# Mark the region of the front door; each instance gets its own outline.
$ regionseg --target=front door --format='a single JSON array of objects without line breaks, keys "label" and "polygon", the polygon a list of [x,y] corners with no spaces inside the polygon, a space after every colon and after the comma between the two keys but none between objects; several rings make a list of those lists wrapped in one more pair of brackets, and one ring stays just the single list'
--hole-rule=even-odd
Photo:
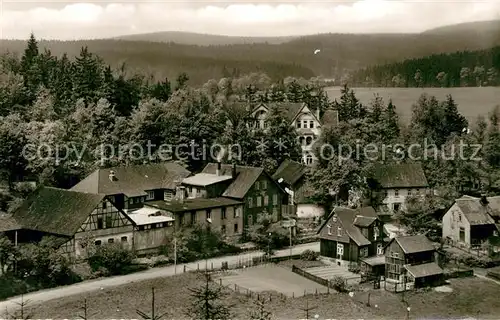
[{"label": "front door", "polygon": [[337,259],[343,260],[344,250],[344,245],[340,243],[338,243],[337,246]]}]

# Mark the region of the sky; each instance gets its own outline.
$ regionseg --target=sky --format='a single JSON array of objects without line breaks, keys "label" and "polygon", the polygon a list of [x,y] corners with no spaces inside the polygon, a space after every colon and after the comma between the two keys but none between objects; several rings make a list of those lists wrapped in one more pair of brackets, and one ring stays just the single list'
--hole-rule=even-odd
[{"label": "sky", "polygon": [[419,32],[439,26],[465,22],[500,19],[500,0],[451,1],[447,0],[421,1],[394,0],[324,1],[222,1],[215,0],[167,1],[112,1],[96,0],[88,2],[73,1],[13,0],[0,0],[0,39],[26,39],[32,31],[38,38],[67,40],[104,38],[122,35],[163,31],[181,31],[238,36],[280,36],[325,33],[331,32],[336,33]]}]

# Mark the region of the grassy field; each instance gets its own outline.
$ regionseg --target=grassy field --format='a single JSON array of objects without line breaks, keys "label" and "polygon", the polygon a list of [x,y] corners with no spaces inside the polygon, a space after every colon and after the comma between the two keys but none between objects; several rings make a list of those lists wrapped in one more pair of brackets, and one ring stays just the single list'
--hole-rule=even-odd
[{"label": "grassy field", "polygon": [[[178,276],[134,283],[118,287],[47,302],[40,305],[31,304],[34,318],[76,318],[83,314],[81,309],[84,299],[87,299],[88,313],[93,318],[137,318],[136,309],[149,313],[151,302],[151,286],[156,288],[157,313],[168,312],[163,319],[186,319],[185,312],[190,303],[189,288],[204,285],[201,277],[193,273],[189,273]],[[370,306],[366,305],[368,292],[356,292],[353,298],[345,294],[330,294],[308,297],[280,299],[275,296],[267,305],[277,319],[300,319],[306,317],[302,310],[308,301],[309,306],[317,306],[310,314],[318,314],[321,319],[333,318],[338,319],[404,319],[406,315],[406,305],[401,300],[401,296],[382,290],[371,290]],[[455,319],[468,317],[478,319],[498,319],[500,308],[498,301],[500,286],[492,282],[475,278],[450,280],[453,292],[445,293],[432,291],[411,293],[406,294],[407,300],[411,308],[410,319],[425,318]],[[249,310],[253,308],[252,299],[242,294],[238,294],[228,290],[229,294],[226,302],[234,305],[234,319],[248,319]]]},{"label": "grassy field", "polygon": [[[470,88],[466,88],[372,88],[354,88],[355,94],[361,102],[367,104],[373,99],[375,94],[379,94],[386,102],[391,98],[396,107],[401,119],[407,122],[411,120],[411,109],[413,104],[416,103],[422,93],[426,93],[435,96],[440,100],[444,100],[449,93],[457,101],[459,112],[473,122],[476,120],[478,115],[487,115],[496,105],[500,105],[500,88],[496,87],[486,87]],[[327,88],[327,92],[331,100],[340,98],[340,88],[337,87]]]}]

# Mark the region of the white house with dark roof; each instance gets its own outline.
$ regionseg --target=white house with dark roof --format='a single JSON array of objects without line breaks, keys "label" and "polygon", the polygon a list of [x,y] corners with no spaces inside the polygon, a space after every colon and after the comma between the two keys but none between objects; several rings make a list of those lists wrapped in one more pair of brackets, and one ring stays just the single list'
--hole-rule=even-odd
[{"label": "white house with dark roof", "polygon": [[275,107],[284,110],[285,116],[289,122],[297,131],[298,137],[303,153],[302,162],[308,165],[312,165],[315,161],[315,157],[313,153],[313,144],[317,141],[321,134],[323,125],[334,125],[338,124],[338,112],[335,110],[327,110],[321,115],[319,108],[313,108],[304,103],[281,102],[279,103],[269,103],[271,104],[260,103],[251,110],[247,121],[251,127],[265,130],[267,126],[266,120],[271,108]]},{"label": "white house with dark roof", "polygon": [[376,166],[372,180],[377,190],[382,193],[382,199],[383,207],[381,211],[395,213],[405,209],[406,198],[410,196],[423,195],[428,192],[429,186],[421,163],[401,163],[399,164],[383,164]]},{"label": "white house with dark roof", "polygon": [[185,178],[192,174],[179,164],[174,162],[164,162],[160,163],[139,165],[123,166],[111,168],[102,168],[96,170],[80,182],[71,188],[71,190],[96,194],[105,194],[118,208],[127,210],[141,208],[145,202],[149,201],[164,200],[168,201],[175,196],[176,186]]},{"label": "white house with dark roof", "polygon": [[492,237],[498,237],[498,233],[499,229],[497,224],[500,217],[500,197],[484,197],[478,198],[465,195],[460,198],[455,200],[454,204],[447,210],[442,219],[442,237],[450,243],[457,246],[480,248],[482,244]]}]

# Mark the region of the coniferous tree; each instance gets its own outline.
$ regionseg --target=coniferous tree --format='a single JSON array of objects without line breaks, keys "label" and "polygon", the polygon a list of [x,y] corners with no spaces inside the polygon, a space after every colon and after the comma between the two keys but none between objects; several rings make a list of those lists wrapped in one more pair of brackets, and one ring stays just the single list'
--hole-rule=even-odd
[{"label": "coniferous tree", "polygon": [[212,282],[209,273],[205,271],[204,276],[204,285],[198,288],[194,288],[190,289],[192,299],[191,306],[185,314],[193,319],[208,320],[212,320],[216,319],[221,320],[229,320],[231,317],[231,307],[222,303],[223,298],[226,296],[223,287],[219,286]]}]

